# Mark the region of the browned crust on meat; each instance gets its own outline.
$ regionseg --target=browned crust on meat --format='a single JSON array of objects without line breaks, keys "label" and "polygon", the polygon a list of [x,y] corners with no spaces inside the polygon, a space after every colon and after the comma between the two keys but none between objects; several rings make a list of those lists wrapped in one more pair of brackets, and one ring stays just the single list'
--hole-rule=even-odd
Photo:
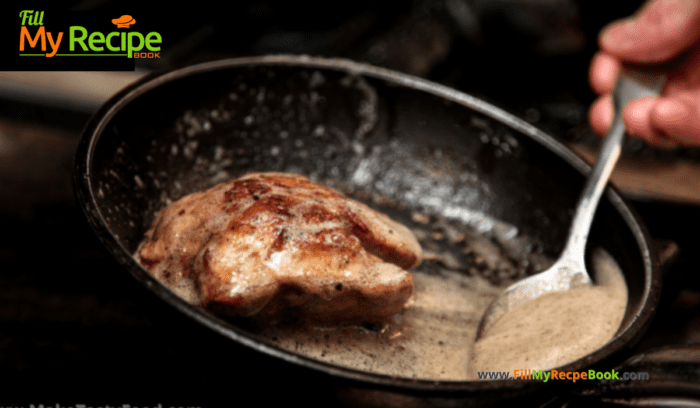
[{"label": "browned crust on meat", "polygon": [[204,306],[219,313],[238,316],[275,315],[291,307],[316,320],[329,322],[384,319],[400,311],[412,293],[413,277],[405,271],[421,262],[421,249],[413,234],[402,225],[360,203],[346,197],[335,190],[315,184],[300,176],[276,173],[255,173],[185,197],[159,212],[138,253],[142,265],[167,285],[176,285],[182,279],[193,279],[197,284],[201,301]]}]

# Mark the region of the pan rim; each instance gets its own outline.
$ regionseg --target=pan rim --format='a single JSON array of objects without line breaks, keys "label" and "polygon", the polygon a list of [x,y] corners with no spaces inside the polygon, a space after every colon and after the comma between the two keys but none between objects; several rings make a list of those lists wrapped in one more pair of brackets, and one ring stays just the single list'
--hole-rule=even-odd
[{"label": "pan rim", "polygon": [[[96,197],[90,182],[93,154],[102,133],[111,119],[124,107],[140,96],[154,89],[187,76],[236,67],[258,65],[281,65],[334,70],[379,79],[389,83],[428,93],[467,107],[525,134],[564,160],[582,174],[587,174],[591,167],[578,155],[544,132],[496,106],[465,93],[428,80],[383,68],[340,58],[326,58],[301,55],[271,55],[265,56],[221,59],[197,64],[162,73],[151,74],[128,86],[108,100],[91,118],[82,132],[76,152],[73,181],[75,195],[92,228],[113,256],[139,281],[163,300],[197,322],[218,333],[254,350],[305,367],[358,383],[375,385],[390,389],[437,392],[447,394],[481,392],[506,388],[515,393],[528,392],[544,383],[536,381],[507,380],[485,381],[447,381],[404,378],[366,372],[338,366],[295,354],[260,342],[223,320],[190,305],[162,285],[139,265],[110,230],[106,221],[94,204]],[[607,186],[606,196],[632,233],[640,250],[647,282],[640,300],[640,311],[626,328],[605,345],[594,352],[560,368],[569,371],[590,366],[620,351],[641,336],[650,323],[660,296],[659,278],[648,233],[639,218],[612,186]]]}]

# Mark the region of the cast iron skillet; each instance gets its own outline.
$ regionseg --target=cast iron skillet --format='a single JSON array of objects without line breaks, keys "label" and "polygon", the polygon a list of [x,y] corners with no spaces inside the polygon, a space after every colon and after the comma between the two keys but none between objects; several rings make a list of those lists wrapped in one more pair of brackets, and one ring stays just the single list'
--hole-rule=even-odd
[{"label": "cast iron skillet", "polygon": [[[76,154],[75,192],[94,230],[112,254],[143,285],[182,314],[233,341],[335,383],[389,395],[417,395],[429,401],[494,402],[543,391],[543,383],[531,381],[450,382],[397,378],[346,369],[298,356],[256,339],[245,329],[188,305],[157,282],[131,257],[158,209],[179,197],[251,171],[291,171],[362,197],[373,206],[390,201],[389,215],[411,226],[411,211],[432,215],[447,215],[490,234],[509,234],[507,224],[517,227],[518,234],[531,237],[545,254],[556,255],[561,250],[573,209],[589,168],[579,157],[547,135],[522,120],[469,95],[415,77],[344,60],[289,55],[214,61],[143,79],[116,95],[100,109],[85,129]],[[609,188],[595,218],[590,245],[603,247],[616,258],[624,272],[629,289],[629,304],[620,330],[607,346],[562,368],[565,372],[611,366],[637,341],[650,322],[659,298],[660,280],[645,229],[614,190]],[[546,384],[549,392],[568,383]]]}]

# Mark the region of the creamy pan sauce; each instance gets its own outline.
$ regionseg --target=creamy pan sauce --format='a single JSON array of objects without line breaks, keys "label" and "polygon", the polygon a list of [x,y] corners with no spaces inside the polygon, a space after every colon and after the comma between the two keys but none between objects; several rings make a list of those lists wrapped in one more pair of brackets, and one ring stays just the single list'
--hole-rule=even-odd
[{"label": "creamy pan sauce", "polygon": [[593,257],[592,268],[596,286],[549,294],[530,302],[505,314],[474,346],[474,359],[470,364],[470,371],[472,375],[480,371],[510,371],[528,369],[539,370],[556,368],[581,358],[602,347],[614,336],[622,321],[627,306],[627,288],[620,269],[610,255],[603,251],[597,251]]},{"label": "creamy pan sauce", "polygon": [[512,371],[516,369],[551,369],[571,362],[600,348],[612,338],[620,326],[627,305],[627,290],[621,270],[609,254],[597,250],[591,269],[597,286],[545,296],[508,313],[475,345],[477,325],[487,306],[502,290],[479,278],[453,273],[439,277],[416,272],[414,296],[405,309],[381,333],[354,327],[331,329],[294,327],[289,325],[260,326],[260,335],[282,348],[333,364],[375,373],[402,377],[454,381],[474,380],[478,371]]},{"label": "creamy pan sauce", "polygon": [[260,335],[281,348],[330,363],[355,369],[399,377],[448,380],[463,380],[467,378],[469,359],[480,317],[500,290],[479,277],[469,277],[454,272],[441,276],[428,275],[423,273],[414,273],[414,295],[401,313],[397,314],[389,325],[379,332],[353,326],[329,329],[287,325],[260,324]]},{"label": "creamy pan sauce", "polygon": [[[354,326],[327,328],[286,322],[252,321],[252,331],[256,336],[285,350],[340,366],[380,374],[409,378],[454,381],[475,380],[477,371],[511,371],[517,369],[550,369],[571,362],[592,352],[606,344],[615,334],[623,318],[627,302],[627,290],[622,272],[610,255],[599,250],[594,257],[592,271],[597,286],[546,296],[510,312],[498,321],[485,337],[475,344],[477,326],[485,310],[503,289],[477,276],[468,276],[444,269],[438,274],[422,272],[420,265],[414,272],[414,294],[404,309],[381,331]],[[180,286],[170,288],[191,304],[198,304],[196,289],[191,282],[183,280]]]}]

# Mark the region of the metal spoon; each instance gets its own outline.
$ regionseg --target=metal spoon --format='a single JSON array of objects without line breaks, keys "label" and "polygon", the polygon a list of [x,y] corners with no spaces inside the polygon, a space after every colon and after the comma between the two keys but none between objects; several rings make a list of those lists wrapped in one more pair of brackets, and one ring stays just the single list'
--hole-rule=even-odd
[{"label": "metal spoon", "polygon": [[476,340],[480,339],[496,321],[508,311],[519,305],[548,293],[568,290],[574,288],[592,285],[592,281],[586,269],[584,260],[586,245],[592,221],[604,188],[620,155],[625,131],[622,115],[624,108],[630,101],[642,97],[659,95],[666,81],[666,76],[658,71],[626,68],[620,72],[613,94],[615,116],[612,124],[602,144],[598,158],[588,178],[582,194],[577,205],[576,211],[565,247],[559,259],[547,270],[520,281],[510,286],[489,306],[481,320],[477,333]]}]

